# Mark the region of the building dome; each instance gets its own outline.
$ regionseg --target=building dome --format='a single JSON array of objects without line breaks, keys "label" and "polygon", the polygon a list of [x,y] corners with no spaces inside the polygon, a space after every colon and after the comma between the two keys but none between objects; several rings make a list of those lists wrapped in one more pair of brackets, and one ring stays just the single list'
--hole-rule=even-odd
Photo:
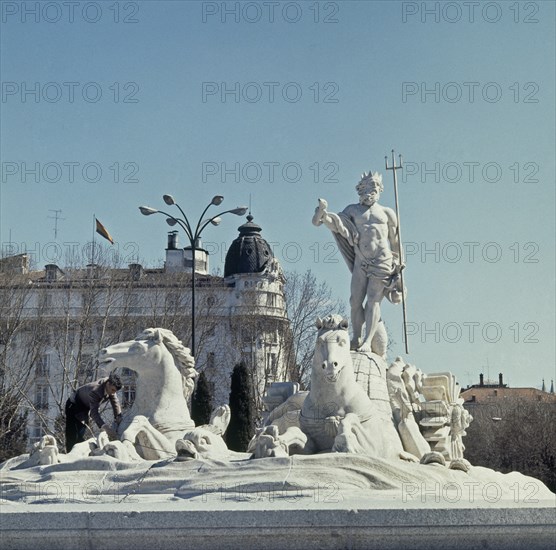
[{"label": "building dome", "polygon": [[236,274],[255,273],[259,273],[263,271],[274,257],[271,249],[267,242],[260,236],[261,227],[253,222],[253,217],[250,213],[247,217],[247,222],[238,228],[239,235],[232,243],[226,255],[224,273],[224,278]]}]

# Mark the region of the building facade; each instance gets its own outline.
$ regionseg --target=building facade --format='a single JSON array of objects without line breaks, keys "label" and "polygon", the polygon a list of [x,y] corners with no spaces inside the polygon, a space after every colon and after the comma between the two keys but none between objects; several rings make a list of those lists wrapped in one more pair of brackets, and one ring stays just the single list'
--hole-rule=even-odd
[{"label": "building facade", "polygon": [[[2,313],[0,350],[2,394],[19,395],[20,409],[28,411],[27,425],[30,445],[46,433],[60,433],[60,421],[66,399],[76,386],[109,374],[98,367],[98,351],[108,345],[133,338],[147,327],[160,327],[169,329],[188,346],[191,341],[191,282],[192,252],[190,248],[179,248],[177,232],[170,232],[168,238],[164,266],[149,270],[136,262],[126,267],[92,264],[80,269],[70,269],[50,264],[39,270],[29,270],[29,259],[25,254],[0,260],[0,308]],[[250,367],[253,376],[255,400],[260,400],[267,384],[285,379],[290,355],[289,324],[286,313],[283,272],[270,247],[261,234],[261,229],[249,215],[226,254],[224,276],[209,275],[209,256],[203,248],[196,249],[196,303],[195,307],[196,369],[204,372],[212,389],[212,406],[216,407],[228,402],[232,368],[241,361]],[[131,405],[135,396],[134,372],[125,370],[119,373],[125,384],[120,396],[125,407]]]}]

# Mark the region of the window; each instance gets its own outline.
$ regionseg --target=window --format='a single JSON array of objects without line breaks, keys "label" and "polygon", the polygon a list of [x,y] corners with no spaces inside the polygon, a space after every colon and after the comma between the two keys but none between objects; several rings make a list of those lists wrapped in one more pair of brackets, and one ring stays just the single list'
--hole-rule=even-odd
[{"label": "window", "polygon": [[272,329],[270,327],[266,333],[266,339],[267,343],[274,344],[274,345],[278,344],[279,340],[279,330],[276,328]]},{"label": "window", "polygon": [[246,326],[241,328],[241,341],[243,345],[251,345],[255,343],[257,337],[256,336],[255,332],[254,327],[250,326]]},{"label": "window", "polygon": [[58,267],[54,265],[49,265],[45,266],[45,280],[51,282],[51,281],[55,281],[57,280],[59,275],[59,271],[60,271]]},{"label": "window", "polygon": [[165,299],[165,309],[169,309],[176,306],[176,305],[179,301],[179,294],[174,291],[170,291],[166,294]]},{"label": "window", "polygon": [[35,388],[35,397],[34,404],[37,409],[40,410],[48,409],[48,385],[41,384],[37,384]]},{"label": "window", "polygon": [[266,302],[267,307],[275,307],[276,305],[276,298],[275,294],[271,293],[267,293]]},{"label": "window", "polygon": [[120,393],[121,397],[122,407],[125,408],[129,408],[134,402],[136,395],[136,384],[137,374],[132,370],[127,368],[123,368],[120,375],[122,380],[123,386]]},{"label": "window", "polygon": [[135,384],[125,384],[121,390],[121,394],[122,398],[121,400],[123,408],[130,408],[133,403],[135,399],[136,393],[136,388]]},{"label": "window", "polygon": [[141,307],[140,303],[139,294],[135,293],[133,293],[129,295],[129,312],[132,313],[141,313]]},{"label": "window", "polygon": [[53,307],[53,300],[54,296],[49,292],[45,291],[40,294],[39,293],[38,302],[38,308],[42,311],[47,310]]},{"label": "window", "polygon": [[277,354],[275,353],[267,353],[267,371],[271,372],[275,372],[275,371],[277,367]]},{"label": "window", "polygon": [[100,300],[100,294],[93,294],[93,288],[87,292],[83,292],[81,295],[82,299],[82,305],[83,309],[87,310],[88,308],[90,314],[98,314],[100,307],[99,308]]},{"label": "window", "polygon": [[215,353],[213,352],[209,352],[207,356],[207,369],[209,370],[214,369],[215,365]]},{"label": "window", "polygon": [[83,354],[78,368],[78,376],[77,376],[79,384],[82,385],[93,381],[95,377],[95,370],[94,366],[93,357],[91,354]]},{"label": "window", "polygon": [[30,435],[30,440],[29,442],[31,445],[37,441],[43,436],[45,435],[45,432],[42,425],[38,424],[40,425],[33,425],[31,426],[29,431]]},{"label": "window", "polygon": [[50,356],[47,354],[43,354],[39,359],[36,365],[35,369],[35,373],[37,377],[48,377],[50,368]]},{"label": "window", "polygon": [[241,359],[242,363],[248,367],[250,367],[252,362],[251,359],[252,355],[251,352],[242,352],[241,355]]},{"label": "window", "polygon": [[51,339],[51,335],[49,325],[45,323],[35,325],[35,331],[33,337],[36,343],[41,343],[44,347],[50,345]]},{"label": "window", "polygon": [[172,290],[166,294],[165,301],[165,310],[175,311],[187,306],[188,305],[188,301],[184,292]]},{"label": "window", "polygon": [[83,336],[83,343],[88,344],[93,344],[95,341],[94,334],[94,330],[95,329],[91,328],[89,329],[85,329],[85,332]]}]

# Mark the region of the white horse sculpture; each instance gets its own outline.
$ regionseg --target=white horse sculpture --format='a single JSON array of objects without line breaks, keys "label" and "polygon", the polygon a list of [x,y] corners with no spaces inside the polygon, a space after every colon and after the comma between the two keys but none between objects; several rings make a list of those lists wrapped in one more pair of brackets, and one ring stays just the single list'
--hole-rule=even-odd
[{"label": "white horse sculpture", "polygon": [[[406,457],[392,418],[386,418],[376,408],[365,391],[356,381],[350,353],[350,342],[347,330],[348,321],[337,315],[331,315],[323,319],[317,319],[318,332],[311,374],[311,387],[309,393],[302,396],[302,405],[297,418],[292,412],[299,407],[299,396],[294,395],[281,406],[288,421],[277,419],[272,425],[268,426],[251,441],[249,449],[256,457],[281,456],[295,452],[310,454],[321,452],[347,452],[382,458],[393,458]],[[284,433],[280,433],[280,427],[286,427]]]},{"label": "white horse sculpture", "polygon": [[175,442],[183,437],[186,432],[195,428],[186,403],[194,388],[194,379],[197,374],[194,368],[194,360],[190,352],[170,330],[159,328],[148,328],[135,339],[110,346],[100,351],[99,358],[100,365],[108,365],[112,368],[127,368],[137,373],[136,397],[133,406],[118,428],[118,434],[123,443],[134,447],[142,458],[153,460],[176,456]]}]

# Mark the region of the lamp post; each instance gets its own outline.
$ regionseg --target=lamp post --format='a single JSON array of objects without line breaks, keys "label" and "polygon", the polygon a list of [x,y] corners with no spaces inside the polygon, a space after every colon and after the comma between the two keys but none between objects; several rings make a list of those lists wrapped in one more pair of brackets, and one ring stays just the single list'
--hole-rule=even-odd
[{"label": "lamp post", "polygon": [[191,322],[192,327],[191,344],[191,353],[195,357],[195,282],[196,260],[196,253],[198,242],[203,231],[209,224],[216,226],[220,224],[222,215],[229,213],[241,216],[247,212],[248,207],[237,207],[220,213],[214,216],[204,219],[205,214],[210,207],[220,205],[223,201],[225,197],[218,195],[214,196],[211,201],[204,209],[194,229],[193,228],[183,210],[180,206],[174,199],[172,195],[163,195],[164,202],[168,205],[175,205],[179,210],[184,219],[177,218],[166,212],[146,206],[139,207],[141,213],[146,216],[154,214],[162,214],[167,216],[166,221],[171,227],[177,224],[184,230],[189,241],[192,253],[191,295],[192,299]]}]

